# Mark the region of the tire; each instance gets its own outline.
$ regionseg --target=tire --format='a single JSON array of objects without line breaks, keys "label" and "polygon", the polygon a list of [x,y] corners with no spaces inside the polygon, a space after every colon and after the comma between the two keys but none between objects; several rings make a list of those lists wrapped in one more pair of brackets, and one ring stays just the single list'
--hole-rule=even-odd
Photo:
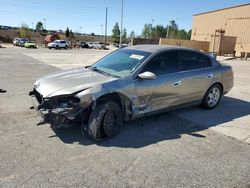
[{"label": "tire", "polygon": [[65,48],[65,50],[69,47],[66,45]]},{"label": "tire", "polygon": [[202,107],[206,109],[213,109],[219,104],[222,94],[222,88],[219,84],[215,84],[211,86],[207,91],[203,99],[202,103]]},{"label": "tire", "polygon": [[59,46],[56,46],[56,49],[59,49]]},{"label": "tire", "polygon": [[49,51],[51,49],[49,46]]},{"label": "tire", "polygon": [[99,104],[93,111],[90,115],[87,127],[85,132],[89,138],[95,141],[99,141],[105,138],[106,137],[111,137],[115,135],[119,132],[120,127],[121,127],[123,122],[122,113],[120,106],[116,103],[112,101],[107,102]]}]

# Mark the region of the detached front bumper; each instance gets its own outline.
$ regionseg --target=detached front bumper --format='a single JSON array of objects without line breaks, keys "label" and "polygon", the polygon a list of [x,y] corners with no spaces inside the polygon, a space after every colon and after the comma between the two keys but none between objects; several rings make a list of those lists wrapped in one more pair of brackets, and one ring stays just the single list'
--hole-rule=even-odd
[{"label": "detached front bumper", "polygon": [[35,89],[29,93],[29,95],[31,98],[32,104],[34,108],[35,109],[36,109],[38,113],[42,118],[44,123],[50,123],[54,128],[58,128],[62,126],[66,126],[66,124],[70,121],[71,121],[75,120],[77,116],[81,113],[84,108],[79,104],[74,104],[74,106],[60,107],[55,107],[51,108],[51,107],[48,100],[43,100],[43,98]]}]

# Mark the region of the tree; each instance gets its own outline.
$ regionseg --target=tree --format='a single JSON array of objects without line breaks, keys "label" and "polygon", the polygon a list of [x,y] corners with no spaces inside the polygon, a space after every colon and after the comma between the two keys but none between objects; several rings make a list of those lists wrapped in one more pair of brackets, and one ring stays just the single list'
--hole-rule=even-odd
[{"label": "tree", "polygon": [[177,38],[178,28],[178,26],[176,22],[174,21],[176,20],[171,20],[169,25],[167,27],[167,37],[173,39]]},{"label": "tree", "polygon": [[69,28],[67,27],[65,32],[65,36],[68,37],[69,37]]},{"label": "tree", "polygon": [[69,33],[69,38],[75,38],[74,34],[72,30],[70,30]]},{"label": "tree", "polygon": [[182,39],[187,40],[189,39],[188,33],[183,29],[179,30],[178,30],[176,38],[178,39]]},{"label": "tree", "polygon": [[43,23],[40,21],[38,21],[36,25],[36,30],[38,31],[42,31],[43,27]]},{"label": "tree", "polygon": [[124,42],[125,41],[127,37],[127,32],[125,27],[122,32],[122,41]]},{"label": "tree", "polygon": [[147,39],[151,38],[152,30],[152,24],[146,24],[145,23],[144,28],[142,31],[142,36],[141,34],[142,38],[146,38]]},{"label": "tree", "polygon": [[120,31],[118,23],[116,21],[116,23],[113,28],[112,31],[112,38],[113,42],[119,42],[120,35]]},{"label": "tree", "polygon": [[170,27],[171,27],[176,30],[178,30],[178,26],[176,22],[174,21],[176,20],[171,20],[170,23]]},{"label": "tree", "polygon": [[160,38],[164,38],[166,35],[166,28],[165,30],[164,26],[160,25],[156,25],[156,26],[152,28],[151,38],[157,39]]},{"label": "tree", "polygon": [[154,27],[153,28],[152,24],[145,24],[141,35],[143,38],[150,39],[150,38],[153,39],[165,38],[167,35],[167,38],[174,39],[190,40],[192,30],[191,30],[187,32],[187,31],[183,29],[179,29],[178,24],[174,21],[176,20],[173,20],[168,23],[170,24],[165,27],[161,25],[157,25]]},{"label": "tree", "polygon": [[29,29],[27,24],[23,23],[22,22],[21,27],[19,33],[20,37],[23,38],[30,38],[31,37],[31,33],[30,29]]},{"label": "tree", "polygon": [[130,38],[135,38],[135,32],[132,30],[130,34]]}]

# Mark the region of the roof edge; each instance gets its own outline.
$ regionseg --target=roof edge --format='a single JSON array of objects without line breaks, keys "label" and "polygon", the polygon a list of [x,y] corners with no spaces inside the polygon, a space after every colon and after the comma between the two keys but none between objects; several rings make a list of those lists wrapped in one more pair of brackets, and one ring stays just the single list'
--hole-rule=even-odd
[{"label": "roof edge", "polygon": [[201,13],[193,14],[193,16],[197,16],[210,13],[224,10],[235,8],[239,7],[246,6],[250,5],[250,3],[244,3],[246,4],[242,4],[229,7],[218,9],[214,10]]}]

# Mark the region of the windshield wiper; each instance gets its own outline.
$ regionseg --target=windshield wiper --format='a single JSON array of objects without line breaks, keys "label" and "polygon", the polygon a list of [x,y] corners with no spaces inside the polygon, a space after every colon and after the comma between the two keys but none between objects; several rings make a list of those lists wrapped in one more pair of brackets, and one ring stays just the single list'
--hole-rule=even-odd
[{"label": "windshield wiper", "polygon": [[91,67],[91,70],[98,72],[107,76],[109,76],[109,74],[104,71],[101,70],[96,67]]},{"label": "windshield wiper", "polygon": [[90,67],[92,71],[95,71],[107,76],[110,76],[119,78],[120,77],[106,72],[102,70],[101,70],[94,66],[95,67]]}]

